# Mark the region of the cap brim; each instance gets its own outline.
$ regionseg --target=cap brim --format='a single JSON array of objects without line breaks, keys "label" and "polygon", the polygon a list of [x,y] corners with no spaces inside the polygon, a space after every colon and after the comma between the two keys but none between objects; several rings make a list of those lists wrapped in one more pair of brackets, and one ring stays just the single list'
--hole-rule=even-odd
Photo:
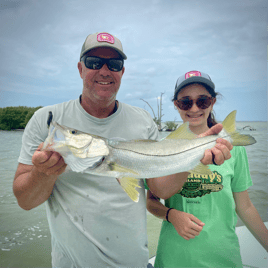
[{"label": "cap brim", "polygon": [[120,50],[106,43],[101,44],[101,43],[97,45],[92,47],[89,49],[83,52],[84,53],[80,55],[80,59],[87,53],[91,50],[95,48],[103,47],[107,47],[113,49],[125,60],[127,59],[127,56]]}]

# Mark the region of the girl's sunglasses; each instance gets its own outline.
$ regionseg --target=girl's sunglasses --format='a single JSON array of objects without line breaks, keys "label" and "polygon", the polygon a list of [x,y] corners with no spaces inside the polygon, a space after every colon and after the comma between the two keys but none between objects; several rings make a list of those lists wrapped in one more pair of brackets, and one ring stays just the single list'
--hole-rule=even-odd
[{"label": "girl's sunglasses", "polygon": [[178,107],[182,110],[187,110],[191,109],[194,103],[195,102],[198,108],[202,109],[206,109],[211,105],[214,98],[206,95],[201,95],[198,99],[194,100],[190,99],[189,97],[185,97],[181,99],[177,100],[175,100],[175,105]]},{"label": "girl's sunglasses", "polygon": [[90,56],[86,56],[86,55],[81,58],[87,68],[90,69],[94,70],[98,70],[102,68],[104,64],[107,64],[109,70],[114,72],[118,72],[121,71],[124,65],[124,60],[122,59],[107,59],[96,57]]}]

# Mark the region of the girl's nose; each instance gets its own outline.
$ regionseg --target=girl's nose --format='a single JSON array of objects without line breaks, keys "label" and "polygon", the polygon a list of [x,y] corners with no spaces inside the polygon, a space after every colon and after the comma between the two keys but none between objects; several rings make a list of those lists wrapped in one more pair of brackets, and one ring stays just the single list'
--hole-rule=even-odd
[{"label": "girl's nose", "polygon": [[199,110],[198,105],[197,107],[195,100],[193,104],[193,105],[190,110],[191,111],[195,112]]}]

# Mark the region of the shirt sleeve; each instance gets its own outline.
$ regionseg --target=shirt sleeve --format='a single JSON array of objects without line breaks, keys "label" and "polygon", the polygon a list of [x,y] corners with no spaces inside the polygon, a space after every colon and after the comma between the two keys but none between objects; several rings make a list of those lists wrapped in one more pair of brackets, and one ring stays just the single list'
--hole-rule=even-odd
[{"label": "shirt sleeve", "polygon": [[18,162],[23,164],[32,165],[32,157],[34,153],[38,147],[40,143],[44,142],[44,141],[48,134],[48,129],[45,124],[44,124],[41,116],[42,112],[37,110],[28,123],[24,131],[22,139],[22,145]]},{"label": "shirt sleeve", "polygon": [[234,171],[234,175],[231,182],[232,191],[235,192],[241,192],[247,190],[251,185],[252,187],[253,183],[250,174],[248,159],[245,148],[240,146],[233,148],[236,150],[235,155]]},{"label": "shirt sleeve", "polygon": [[151,121],[151,127],[149,132],[149,136],[148,139],[153,140],[157,140],[158,142],[159,138],[159,132],[158,128],[156,124],[151,117],[150,115]]}]

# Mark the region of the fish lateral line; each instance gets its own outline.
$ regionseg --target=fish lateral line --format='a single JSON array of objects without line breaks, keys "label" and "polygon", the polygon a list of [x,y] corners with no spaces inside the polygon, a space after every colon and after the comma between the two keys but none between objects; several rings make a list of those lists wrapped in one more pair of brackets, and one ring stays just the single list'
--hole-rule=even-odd
[{"label": "fish lateral line", "polygon": [[[192,148],[186,149],[180,152],[175,153],[166,155],[158,155],[142,153],[134,151],[130,149],[122,148],[117,148],[113,146],[109,146],[114,149],[119,150],[130,152],[137,153],[135,154],[147,156],[161,157],[165,157],[181,154],[203,146],[214,142],[219,138],[224,138],[232,136],[230,135],[225,135],[227,136],[219,137],[218,137],[215,139],[205,143],[203,143]],[[199,138],[203,138],[205,137],[201,137]]]}]

